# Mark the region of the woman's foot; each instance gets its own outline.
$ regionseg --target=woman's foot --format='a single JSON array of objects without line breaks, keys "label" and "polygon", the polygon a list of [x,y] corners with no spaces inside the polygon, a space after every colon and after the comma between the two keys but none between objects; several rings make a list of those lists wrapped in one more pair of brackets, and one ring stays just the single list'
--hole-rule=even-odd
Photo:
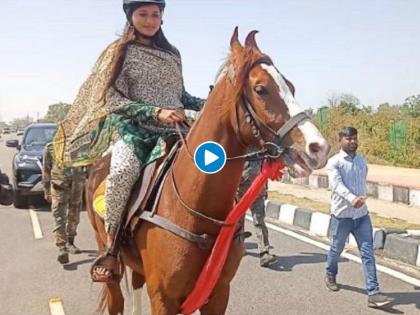
[{"label": "woman's foot", "polygon": [[116,257],[108,254],[105,254],[98,257],[93,264],[91,268],[91,275],[92,281],[97,282],[103,282],[105,283],[119,281],[120,276],[117,272],[118,262]]}]

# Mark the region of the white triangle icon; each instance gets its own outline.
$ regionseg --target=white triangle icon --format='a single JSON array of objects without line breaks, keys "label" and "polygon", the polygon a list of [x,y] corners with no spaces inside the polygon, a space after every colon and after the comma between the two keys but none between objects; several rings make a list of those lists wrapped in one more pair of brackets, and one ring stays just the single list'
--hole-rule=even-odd
[{"label": "white triangle icon", "polygon": [[219,159],[219,156],[216,155],[210,151],[206,150],[205,149],[204,156],[204,162],[205,166],[206,166],[214,162]]}]

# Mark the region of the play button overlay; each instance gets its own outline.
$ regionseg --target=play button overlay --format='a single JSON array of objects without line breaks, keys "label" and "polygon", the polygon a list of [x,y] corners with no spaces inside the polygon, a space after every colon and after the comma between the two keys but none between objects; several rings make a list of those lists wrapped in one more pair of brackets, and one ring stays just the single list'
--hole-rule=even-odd
[{"label": "play button overlay", "polygon": [[197,168],[204,173],[209,174],[217,173],[219,171],[223,168],[226,162],[226,153],[223,147],[219,144],[215,142],[211,141],[206,141],[208,142],[204,142],[198,146],[194,154],[194,161]]}]

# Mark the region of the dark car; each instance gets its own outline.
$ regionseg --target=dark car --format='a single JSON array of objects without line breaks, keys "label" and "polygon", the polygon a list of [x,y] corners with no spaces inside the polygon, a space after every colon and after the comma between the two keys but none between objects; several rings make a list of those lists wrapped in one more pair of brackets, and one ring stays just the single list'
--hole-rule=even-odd
[{"label": "dark car", "polygon": [[20,145],[18,140],[8,140],[5,144],[9,147],[15,147],[20,151],[13,157],[13,176],[12,180],[14,189],[14,198],[13,203],[16,208],[27,208],[28,204],[28,196],[33,195],[43,195],[42,176],[42,162],[44,149],[47,143],[51,142],[56,130],[56,125],[48,123],[38,123],[30,125],[26,128],[22,139],[22,143]]}]

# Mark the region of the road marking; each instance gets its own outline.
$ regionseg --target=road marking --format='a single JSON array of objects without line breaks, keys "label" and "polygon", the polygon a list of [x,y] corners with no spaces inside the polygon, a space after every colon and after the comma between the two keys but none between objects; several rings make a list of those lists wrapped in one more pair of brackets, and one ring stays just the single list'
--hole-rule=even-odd
[{"label": "road marking", "polygon": [[[310,238],[288,230],[267,222],[266,224],[269,228],[289,236],[327,251],[330,249],[330,246],[314,240]],[[420,288],[420,280],[413,277],[407,275],[403,273],[381,265],[376,263],[376,269],[393,277],[413,285]],[[349,253],[343,252],[340,257],[344,257],[354,262],[361,264],[361,259],[354,255]],[[252,222],[252,217],[247,214],[246,217],[247,220]]]},{"label": "road marking", "polygon": [[132,304],[133,306],[132,315],[141,315],[141,310],[142,310],[141,306],[142,298],[142,288],[134,289],[133,287],[132,298]]},{"label": "road marking", "polygon": [[40,225],[37,214],[35,213],[37,212],[32,209],[29,209],[29,212],[32,223],[34,235],[35,239],[42,239],[43,237],[42,231]]},{"label": "road marking", "polygon": [[63,309],[62,299],[59,297],[52,297],[54,298],[50,298],[49,302],[50,314],[53,315],[65,315],[64,308]]}]

